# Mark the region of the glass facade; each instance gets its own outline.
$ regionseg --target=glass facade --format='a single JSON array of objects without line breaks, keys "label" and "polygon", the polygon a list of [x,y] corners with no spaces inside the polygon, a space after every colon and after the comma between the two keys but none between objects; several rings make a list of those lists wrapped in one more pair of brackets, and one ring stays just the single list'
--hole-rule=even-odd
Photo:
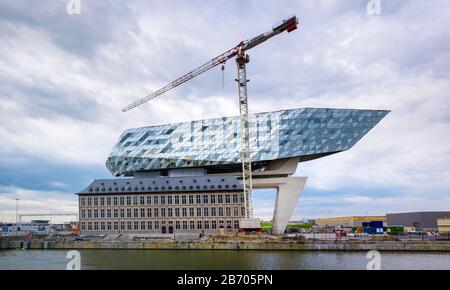
[{"label": "glass facade", "polygon": [[[236,164],[240,163],[240,119],[236,116],[180,123],[129,129],[123,132],[106,161],[107,168],[116,176],[124,175],[129,176],[138,171],[154,171],[164,169],[202,167]],[[292,157],[322,155],[327,155],[349,149],[382,119],[390,111],[380,110],[336,109],[322,108],[303,108],[254,114],[249,116],[250,122],[250,143],[252,162],[267,161]]]}]

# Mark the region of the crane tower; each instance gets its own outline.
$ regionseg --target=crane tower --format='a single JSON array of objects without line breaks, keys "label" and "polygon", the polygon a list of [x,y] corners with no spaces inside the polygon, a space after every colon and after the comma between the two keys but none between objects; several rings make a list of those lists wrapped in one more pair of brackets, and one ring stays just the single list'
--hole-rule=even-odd
[{"label": "crane tower", "polygon": [[123,108],[122,111],[126,112],[184,83],[220,64],[224,64],[229,59],[235,57],[237,66],[237,78],[240,114],[240,132],[241,148],[242,170],[242,180],[244,191],[246,218],[253,218],[252,197],[252,180],[251,157],[250,138],[248,114],[247,78],[246,71],[246,65],[249,61],[249,57],[246,51],[285,31],[290,32],[297,28],[298,20],[297,16],[291,16],[278,25],[274,27],[269,31],[261,34],[255,37],[241,42],[236,46],[214,58],[197,68],[182,76],[156,91],[138,100]]}]

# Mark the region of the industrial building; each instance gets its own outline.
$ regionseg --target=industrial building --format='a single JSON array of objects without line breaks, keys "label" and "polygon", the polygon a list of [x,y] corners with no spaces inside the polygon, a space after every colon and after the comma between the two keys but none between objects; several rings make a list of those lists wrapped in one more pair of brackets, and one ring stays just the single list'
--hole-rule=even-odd
[{"label": "industrial building", "polygon": [[386,216],[351,216],[349,217],[342,217],[330,218],[318,219],[314,220],[314,224],[318,226],[318,228],[352,228],[363,227],[364,223],[378,222],[382,222],[385,227],[386,223]]},{"label": "industrial building", "polygon": [[442,234],[450,234],[450,218],[440,218],[436,220],[438,221],[437,222],[438,232]]},{"label": "industrial building", "polygon": [[[184,195],[189,201],[189,195],[210,201],[213,197],[217,201],[219,197],[229,195],[232,200],[234,195],[239,196],[238,200],[227,205],[224,200],[224,215],[217,215],[221,207],[216,208],[216,218],[210,219],[208,228],[211,232],[213,219],[217,229],[221,226],[238,231],[242,210],[243,202],[240,194],[244,191],[241,183],[242,167],[239,150],[239,117],[224,117],[221,118],[131,129],[126,130],[119,138],[106,162],[106,166],[114,176],[121,177],[104,180],[96,180],[79,194],[81,234],[90,234],[109,232],[118,232],[124,222],[125,230],[131,233],[149,231],[148,221],[158,221],[158,231],[153,222],[151,232],[165,232],[183,230],[183,221],[187,222],[190,231],[191,217],[194,224],[192,231],[205,231],[205,224],[200,225],[199,219],[205,222],[210,218],[211,209],[208,210],[208,218],[196,214],[199,207],[208,208],[210,204],[186,204],[186,211],[190,205],[194,210],[195,216],[177,217],[175,212],[183,211],[183,204],[175,204],[175,199],[182,200]],[[299,163],[323,157],[350,149],[358,141],[386,115],[389,111],[373,110],[307,108],[261,113],[250,115],[250,142],[252,150],[251,161],[253,178],[252,182],[253,188],[276,188],[277,192],[273,217],[273,233],[279,234],[283,233],[296,205],[306,181],[307,177],[292,177]],[[139,207],[120,204],[121,196],[124,201],[144,198],[145,202],[153,196],[173,201],[159,209],[158,219],[146,216],[149,220],[135,219],[135,210],[140,218],[142,212],[156,205],[144,203],[145,207]],[[103,218],[101,205],[102,199],[106,204]],[[108,206],[108,196],[113,204]],[[232,213],[227,217],[227,207]],[[165,211],[165,216],[161,216],[161,210]],[[177,219],[181,225],[177,229]],[[108,216],[108,208],[112,212]],[[115,196],[118,203],[114,204]],[[126,212],[129,208],[131,215]],[[114,215],[115,208],[118,212]]]},{"label": "industrial building", "polygon": [[418,212],[396,213],[390,213],[386,215],[387,221],[388,226],[401,226],[410,228],[414,228],[420,230],[437,231],[438,226],[437,224],[437,220],[443,218],[450,218],[450,211],[438,211],[434,212]]}]

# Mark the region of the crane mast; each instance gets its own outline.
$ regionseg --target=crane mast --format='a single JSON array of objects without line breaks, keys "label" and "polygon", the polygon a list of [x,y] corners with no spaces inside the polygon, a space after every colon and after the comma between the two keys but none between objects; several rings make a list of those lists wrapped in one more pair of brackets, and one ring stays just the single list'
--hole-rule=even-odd
[{"label": "crane mast", "polygon": [[250,135],[248,113],[247,79],[246,70],[246,65],[249,61],[249,57],[246,53],[246,51],[285,31],[290,32],[297,28],[298,20],[295,15],[284,20],[278,25],[274,27],[270,31],[261,34],[255,37],[241,42],[236,46],[214,58],[201,66],[182,76],[156,91],[138,100],[123,108],[122,111],[126,112],[188,81],[220,64],[224,64],[229,59],[236,57],[237,71],[237,77],[240,114],[240,128],[242,172],[242,181],[244,189],[245,211],[246,218],[253,218],[252,197],[252,179],[251,160]]}]

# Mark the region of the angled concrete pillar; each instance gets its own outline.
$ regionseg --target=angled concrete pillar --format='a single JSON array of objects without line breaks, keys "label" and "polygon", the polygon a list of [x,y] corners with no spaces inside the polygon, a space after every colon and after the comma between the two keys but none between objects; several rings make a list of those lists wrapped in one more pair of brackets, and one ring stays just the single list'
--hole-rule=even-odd
[{"label": "angled concrete pillar", "polygon": [[272,223],[272,234],[283,234],[296,206],[301,193],[307,181],[307,177],[281,177],[277,178],[273,178],[253,179],[253,188],[276,188],[277,190],[276,199]]}]

